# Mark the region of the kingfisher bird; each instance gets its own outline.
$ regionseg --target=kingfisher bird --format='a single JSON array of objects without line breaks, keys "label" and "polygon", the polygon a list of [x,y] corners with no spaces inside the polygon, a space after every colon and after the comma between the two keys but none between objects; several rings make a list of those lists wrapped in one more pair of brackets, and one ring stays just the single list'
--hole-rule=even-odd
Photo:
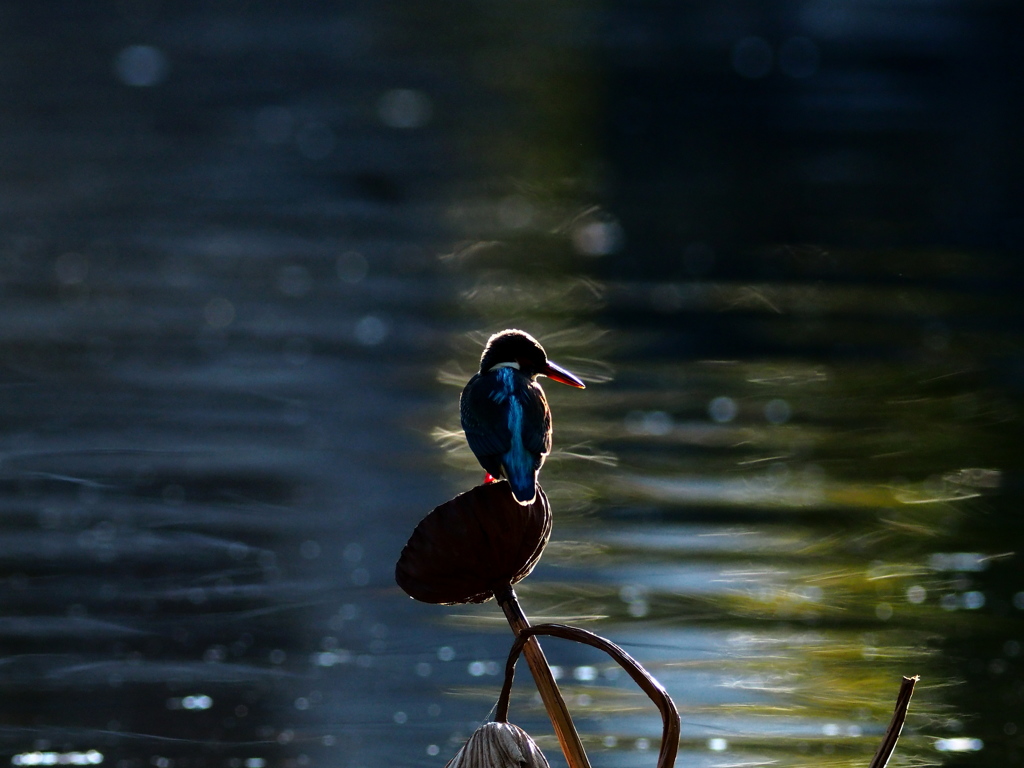
[{"label": "kingfisher bird", "polygon": [[461,422],[470,447],[481,465],[488,474],[488,481],[503,479],[508,481],[515,500],[523,506],[535,501],[538,473],[552,446],[551,413],[543,390],[536,380],[538,376],[546,376],[561,383],[582,389],[586,386],[576,375],[548,360],[541,343],[522,330],[508,329],[490,336],[482,354],[479,372],[472,377],[462,392],[460,403]]}]

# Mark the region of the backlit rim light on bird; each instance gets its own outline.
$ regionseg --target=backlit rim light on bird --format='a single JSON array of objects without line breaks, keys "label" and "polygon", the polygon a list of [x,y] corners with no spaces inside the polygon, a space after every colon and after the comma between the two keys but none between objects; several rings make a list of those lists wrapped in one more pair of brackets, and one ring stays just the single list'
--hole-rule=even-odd
[{"label": "backlit rim light on bird", "polygon": [[527,332],[516,329],[507,329],[491,335],[481,355],[479,369],[464,387],[460,400],[461,423],[469,446],[487,475],[487,483],[493,479],[506,480],[514,498],[522,506],[534,502],[539,472],[552,447],[552,418],[544,391],[537,379],[542,377],[577,388],[585,388],[584,381],[550,360],[541,344]]}]

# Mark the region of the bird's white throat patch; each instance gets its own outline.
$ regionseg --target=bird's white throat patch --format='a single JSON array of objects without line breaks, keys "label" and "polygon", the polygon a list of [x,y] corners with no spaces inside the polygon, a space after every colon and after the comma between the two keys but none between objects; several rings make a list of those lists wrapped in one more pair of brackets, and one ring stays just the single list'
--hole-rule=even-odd
[{"label": "bird's white throat patch", "polygon": [[513,361],[511,362],[504,362],[498,363],[494,365],[490,368],[488,372],[503,368],[512,368],[516,370],[520,370],[520,363]]}]

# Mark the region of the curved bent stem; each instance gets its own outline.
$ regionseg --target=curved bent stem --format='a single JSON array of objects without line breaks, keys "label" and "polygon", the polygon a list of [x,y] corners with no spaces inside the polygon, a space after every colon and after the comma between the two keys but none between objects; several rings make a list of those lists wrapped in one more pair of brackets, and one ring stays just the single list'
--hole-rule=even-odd
[{"label": "curved bent stem", "polygon": [[672,768],[677,754],[680,731],[680,721],[677,709],[664,687],[624,650],[610,641],[593,633],[570,626],[555,624],[545,624],[526,627],[519,632],[510,652],[506,666],[505,679],[497,706],[495,721],[506,722],[516,662],[519,655],[535,635],[546,635],[559,637],[586,644],[606,652],[620,665],[651,699],[661,712],[663,723],[663,736],[657,764],[658,768]]}]

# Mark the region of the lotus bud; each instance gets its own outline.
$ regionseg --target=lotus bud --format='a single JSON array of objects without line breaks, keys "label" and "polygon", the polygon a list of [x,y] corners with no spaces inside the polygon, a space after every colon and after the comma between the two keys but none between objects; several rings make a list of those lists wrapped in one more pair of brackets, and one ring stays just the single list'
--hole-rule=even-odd
[{"label": "lotus bud", "polygon": [[532,738],[519,727],[507,722],[489,722],[477,729],[465,744],[446,766],[446,768],[549,768],[549,763]]}]

